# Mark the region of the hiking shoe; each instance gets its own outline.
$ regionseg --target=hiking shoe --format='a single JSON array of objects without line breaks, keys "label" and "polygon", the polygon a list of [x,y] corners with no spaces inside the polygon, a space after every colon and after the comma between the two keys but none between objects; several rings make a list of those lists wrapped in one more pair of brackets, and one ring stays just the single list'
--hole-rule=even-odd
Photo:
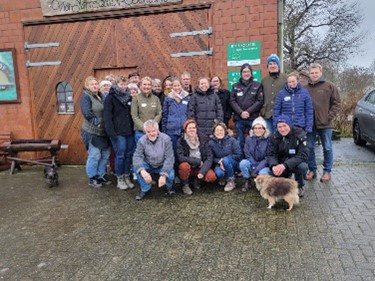
[{"label": "hiking shoe", "polygon": [[122,175],[120,176],[118,176],[117,179],[117,188],[119,188],[121,190],[125,190],[129,189],[129,187],[126,183],[124,179],[124,176]]},{"label": "hiking shoe", "polygon": [[98,188],[102,187],[102,183],[98,182],[97,178],[95,177],[93,177],[89,179],[89,181],[88,185],[91,187]]},{"label": "hiking shoe", "polygon": [[131,180],[129,175],[125,175],[124,178],[124,180],[125,184],[129,187],[127,188],[133,189],[135,187]]},{"label": "hiking shoe", "polygon": [[247,192],[250,188],[251,184],[250,183],[250,179],[246,179],[245,182],[245,183],[242,188],[241,190],[244,192]]},{"label": "hiking shoe", "polygon": [[201,181],[197,179],[195,180],[194,181],[194,189],[199,190],[201,187]]},{"label": "hiking shoe", "polygon": [[174,195],[175,193],[175,191],[172,187],[171,189],[167,189],[166,193],[165,194],[165,195],[170,196]]},{"label": "hiking shoe", "polygon": [[320,179],[320,182],[325,183],[329,182],[331,180],[331,176],[330,173],[326,172],[325,171]]},{"label": "hiking shoe", "polygon": [[312,171],[308,171],[308,172],[305,177],[305,179],[309,181],[314,179],[315,177],[316,179],[316,173]]},{"label": "hiking shoe", "polygon": [[151,190],[150,190],[146,192],[141,191],[136,195],[135,199],[138,201],[142,200],[149,195]]},{"label": "hiking shoe", "polygon": [[112,183],[111,179],[110,181],[107,175],[102,176],[104,177],[99,177],[98,176],[97,181],[103,185],[111,185]]},{"label": "hiking shoe", "polygon": [[220,186],[224,186],[226,184],[226,180],[222,178],[222,179],[219,180],[218,183]]},{"label": "hiking shoe", "polygon": [[299,197],[303,197],[305,193],[305,190],[304,186],[302,186],[298,188],[298,195]]},{"label": "hiking shoe", "polygon": [[224,188],[224,191],[228,192],[232,191],[235,187],[235,183],[234,180],[228,180],[228,181]]},{"label": "hiking shoe", "polygon": [[184,184],[182,187],[182,190],[185,195],[192,195],[193,193],[191,189],[188,184]]}]

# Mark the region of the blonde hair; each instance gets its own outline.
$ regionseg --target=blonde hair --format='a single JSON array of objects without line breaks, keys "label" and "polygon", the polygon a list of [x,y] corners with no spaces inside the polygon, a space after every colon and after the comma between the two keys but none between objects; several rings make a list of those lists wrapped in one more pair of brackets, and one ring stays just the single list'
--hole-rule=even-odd
[{"label": "blonde hair", "polygon": [[90,81],[94,80],[98,82],[99,85],[99,83],[98,79],[93,76],[89,76],[85,79],[84,83],[84,87],[87,89],[89,89],[89,85]]}]

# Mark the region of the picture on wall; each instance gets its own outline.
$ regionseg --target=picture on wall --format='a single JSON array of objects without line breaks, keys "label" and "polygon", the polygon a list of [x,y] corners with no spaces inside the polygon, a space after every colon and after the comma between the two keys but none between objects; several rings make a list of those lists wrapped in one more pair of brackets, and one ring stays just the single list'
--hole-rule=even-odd
[{"label": "picture on wall", "polygon": [[1,49],[0,52],[0,103],[15,103],[20,102],[19,99],[17,77],[17,71],[15,61],[15,49]]}]

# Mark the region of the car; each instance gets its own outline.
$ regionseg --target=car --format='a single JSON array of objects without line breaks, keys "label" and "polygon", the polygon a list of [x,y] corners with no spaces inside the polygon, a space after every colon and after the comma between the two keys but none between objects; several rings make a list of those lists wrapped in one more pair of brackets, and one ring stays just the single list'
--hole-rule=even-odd
[{"label": "car", "polygon": [[368,142],[375,146],[375,89],[366,94],[364,97],[359,100],[354,111],[352,128],[353,130],[353,139],[355,144],[360,146],[364,146]]}]

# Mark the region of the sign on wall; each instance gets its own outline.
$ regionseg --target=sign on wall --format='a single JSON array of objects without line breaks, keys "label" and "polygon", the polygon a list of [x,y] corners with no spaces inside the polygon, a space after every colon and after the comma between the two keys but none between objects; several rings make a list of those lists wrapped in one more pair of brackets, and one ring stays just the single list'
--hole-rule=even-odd
[{"label": "sign on wall", "polygon": [[168,4],[181,3],[183,0],[40,0],[43,14],[45,16],[51,16],[60,15],[81,13],[103,11],[121,9],[126,9],[139,7],[154,6],[159,6]]},{"label": "sign on wall", "polygon": [[[229,71],[228,74],[228,87],[229,91],[231,91],[234,83],[239,82],[240,77],[241,77],[239,69],[234,71]],[[259,69],[253,69],[252,72],[252,76],[254,80],[260,82],[261,80],[261,70]]]},{"label": "sign on wall", "polygon": [[258,41],[251,41],[249,42],[245,42],[229,43],[227,46],[227,66],[240,66],[245,63],[249,63],[251,65],[259,65],[261,61],[261,43]]}]

